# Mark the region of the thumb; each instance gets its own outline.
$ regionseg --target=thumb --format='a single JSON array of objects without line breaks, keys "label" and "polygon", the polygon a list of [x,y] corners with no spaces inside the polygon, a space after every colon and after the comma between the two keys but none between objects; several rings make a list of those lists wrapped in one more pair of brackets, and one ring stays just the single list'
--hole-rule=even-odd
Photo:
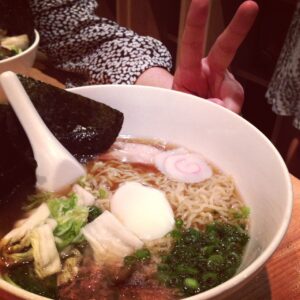
[{"label": "thumb", "polygon": [[225,105],[224,106],[224,101],[220,99],[216,98],[208,98],[207,100],[209,101],[217,104],[224,107]]}]

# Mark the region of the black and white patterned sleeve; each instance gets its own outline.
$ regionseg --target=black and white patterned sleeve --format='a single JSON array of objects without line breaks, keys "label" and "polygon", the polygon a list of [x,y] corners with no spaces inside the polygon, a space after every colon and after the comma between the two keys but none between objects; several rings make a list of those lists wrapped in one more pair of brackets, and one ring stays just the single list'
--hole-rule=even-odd
[{"label": "black and white patterned sleeve", "polygon": [[293,126],[300,130],[300,0],[298,0],[297,5],[282,48],[276,65],[274,73],[270,81],[266,94],[267,102],[272,105],[272,109],[277,115],[293,117]]},{"label": "black and white patterned sleeve", "polygon": [[45,53],[52,62],[55,68],[69,72],[70,76],[67,83],[68,86],[72,86],[94,84],[133,84],[140,75],[146,70],[151,67],[163,67],[170,71],[172,64],[172,60],[169,52],[161,42],[153,38],[146,36],[140,36],[110,20],[98,17],[95,13],[97,6],[96,0],[30,0],[30,4],[36,29],[39,31],[41,37],[40,50]]}]

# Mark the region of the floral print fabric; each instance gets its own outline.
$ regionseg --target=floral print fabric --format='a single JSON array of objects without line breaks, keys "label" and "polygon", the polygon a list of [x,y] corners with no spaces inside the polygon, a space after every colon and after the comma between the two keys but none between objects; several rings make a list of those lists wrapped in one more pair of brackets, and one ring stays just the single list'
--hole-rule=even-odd
[{"label": "floral print fabric", "polygon": [[272,78],[269,85],[266,95],[268,101],[272,106],[272,110],[277,114],[283,116],[293,116],[294,118],[293,125],[300,130],[300,2],[299,0],[291,23],[282,49]]},{"label": "floral print fabric", "polygon": [[172,60],[169,52],[161,42],[153,38],[146,36],[140,36],[132,31],[120,26],[116,23],[105,18],[98,17],[95,13],[98,3],[94,0],[30,0],[29,2],[34,19],[35,27],[39,31],[41,38],[40,49],[48,56],[55,68],[68,72],[67,86],[74,86],[94,84],[133,84],[140,75],[147,69],[151,67],[163,67],[170,71],[172,64]]}]

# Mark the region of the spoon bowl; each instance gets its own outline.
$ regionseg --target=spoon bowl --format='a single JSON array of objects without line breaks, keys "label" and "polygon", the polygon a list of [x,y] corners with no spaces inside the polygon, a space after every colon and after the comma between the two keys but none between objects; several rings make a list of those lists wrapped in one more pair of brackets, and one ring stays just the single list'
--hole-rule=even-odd
[{"label": "spoon bowl", "polygon": [[35,108],[16,74],[10,71],[0,74],[0,80],[3,90],[7,97],[22,126],[23,127],[30,142],[37,165],[36,173],[37,179],[36,185],[40,189],[48,191],[57,191],[76,181],[80,177],[86,174],[84,167],[74,158],[68,150],[64,148],[62,144],[58,141],[45,124]]}]

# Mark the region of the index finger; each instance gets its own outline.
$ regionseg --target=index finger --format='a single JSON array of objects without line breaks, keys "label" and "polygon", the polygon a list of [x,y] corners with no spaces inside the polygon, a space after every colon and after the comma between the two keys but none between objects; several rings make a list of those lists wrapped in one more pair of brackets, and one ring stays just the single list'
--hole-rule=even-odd
[{"label": "index finger", "polygon": [[179,62],[181,67],[189,69],[197,67],[199,69],[199,64],[203,54],[204,43],[206,22],[208,17],[209,4],[209,0],[193,0],[190,5],[182,38],[180,48],[181,46],[180,53]]},{"label": "index finger", "polygon": [[248,0],[241,4],[238,9],[230,23],[220,36],[219,36],[209,52],[207,60],[210,67],[215,70],[222,72],[228,68],[232,61],[234,57],[237,50],[247,35],[253,24],[255,20],[256,16],[258,12],[258,5],[254,1]]}]

